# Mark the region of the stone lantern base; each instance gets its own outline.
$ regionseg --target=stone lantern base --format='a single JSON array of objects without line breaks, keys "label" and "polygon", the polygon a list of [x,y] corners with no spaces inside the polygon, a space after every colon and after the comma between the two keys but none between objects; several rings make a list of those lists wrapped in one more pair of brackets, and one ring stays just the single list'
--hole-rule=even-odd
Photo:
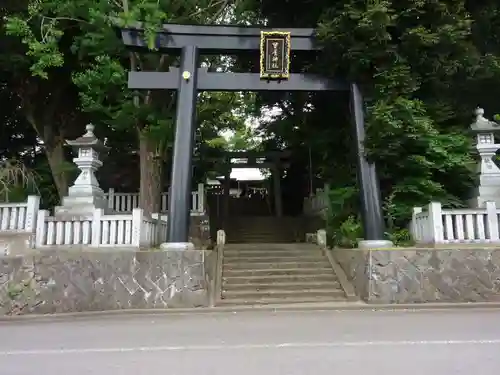
[{"label": "stone lantern base", "polygon": [[481,186],[477,188],[472,198],[467,201],[469,208],[485,208],[486,202],[490,201],[495,203],[500,208],[500,178],[497,185],[498,186]]},{"label": "stone lantern base", "polygon": [[93,215],[96,209],[103,209],[106,214],[112,213],[108,206],[108,201],[104,196],[68,196],[63,198],[62,205],[55,207],[54,212],[55,216],[65,215],[78,216],[82,216]]}]

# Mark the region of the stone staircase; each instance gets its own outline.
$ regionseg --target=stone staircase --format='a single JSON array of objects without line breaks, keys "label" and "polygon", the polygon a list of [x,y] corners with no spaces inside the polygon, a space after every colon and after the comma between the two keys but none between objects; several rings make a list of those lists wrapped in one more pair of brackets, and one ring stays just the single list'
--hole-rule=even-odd
[{"label": "stone staircase", "polygon": [[302,243],[290,244],[263,243],[257,244],[229,244],[223,248],[221,298],[216,305],[245,305],[329,302],[343,302],[348,300],[346,294],[332,265],[322,249],[315,245]]},{"label": "stone staircase", "polygon": [[287,243],[300,242],[305,238],[305,234],[302,223],[303,218],[299,217],[284,217],[262,216],[242,216],[238,217],[231,217],[225,226],[227,243]]}]

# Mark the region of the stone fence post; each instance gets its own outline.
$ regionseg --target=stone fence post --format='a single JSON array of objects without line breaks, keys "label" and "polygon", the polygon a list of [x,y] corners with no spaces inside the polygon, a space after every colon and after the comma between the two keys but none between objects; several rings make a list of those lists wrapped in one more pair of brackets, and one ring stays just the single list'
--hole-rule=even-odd
[{"label": "stone fence post", "polygon": [[95,209],[93,214],[92,221],[92,229],[91,246],[94,247],[99,247],[101,242],[102,226],[101,219],[105,212],[101,209]]},{"label": "stone fence post", "polygon": [[132,212],[132,241],[131,245],[135,247],[140,247],[142,238],[143,209],[139,208],[134,208]]},{"label": "stone fence post", "polygon": [[429,238],[425,241],[430,243],[437,244],[444,243],[444,232],[442,214],[442,208],[441,203],[437,202],[431,202],[428,206],[428,213],[429,217],[428,224],[428,232]]},{"label": "stone fence post", "polygon": [[423,208],[421,207],[414,207],[412,213],[412,218],[410,224],[410,233],[414,241],[417,242],[422,241],[422,233],[419,232],[417,224],[417,215],[423,212]]},{"label": "stone fence post", "polygon": [[46,219],[49,215],[49,211],[45,210],[39,210],[37,214],[36,224],[35,239],[35,248],[38,248],[44,245],[45,239],[47,232]]},{"label": "stone fence post", "polygon": [[25,231],[29,232],[34,233],[36,229],[36,223],[40,202],[40,196],[29,195],[27,199],[26,215],[25,220]]},{"label": "stone fence post", "polygon": [[116,208],[114,206],[115,196],[115,192],[114,188],[109,188],[107,195],[108,204],[108,208],[112,211]]},{"label": "stone fence post", "polygon": [[497,213],[496,203],[492,201],[485,202],[486,207],[487,223],[487,229],[491,242],[500,242],[499,233],[499,225]]}]

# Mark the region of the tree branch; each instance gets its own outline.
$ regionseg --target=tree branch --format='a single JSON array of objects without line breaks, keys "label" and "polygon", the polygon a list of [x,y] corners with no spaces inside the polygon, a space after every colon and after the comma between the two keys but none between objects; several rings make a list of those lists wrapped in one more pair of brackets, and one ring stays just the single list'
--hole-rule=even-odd
[{"label": "tree branch", "polygon": [[189,18],[193,18],[209,10],[210,9],[218,6],[221,5],[221,8],[216,12],[215,16],[210,19],[209,19],[208,23],[211,23],[215,21],[229,4],[230,0],[219,0],[210,4],[205,8],[201,8],[196,11],[189,16]]},{"label": "tree branch", "polygon": [[45,19],[46,19],[54,21],[58,21],[65,20],[77,22],[82,23],[91,24],[86,20],[69,17],[51,17],[43,15],[42,16],[42,22],[44,18]]},{"label": "tree branch", "polygon": [[[129,13],[129,5],[128,0],[122,0],[122,4],[123,12],[125,13]],[[119,4],[117,3],[116,3],[117,5]]]},{"label": "tree branch", "polygon": [[226,8],[229,4],[230,0],[223,0],[225,1],[221,1],[218,3],[222,4],[218,11],[215,14],[210,20],[209,23],[212,23],[216,21],[222,14],[225,10]]}]

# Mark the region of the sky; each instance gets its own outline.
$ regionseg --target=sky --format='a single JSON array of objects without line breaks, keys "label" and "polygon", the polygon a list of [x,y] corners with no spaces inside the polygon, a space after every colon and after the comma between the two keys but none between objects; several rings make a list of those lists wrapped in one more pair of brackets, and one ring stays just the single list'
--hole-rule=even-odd
[{"label": "sky", "polygon": [[[260,169],[256,168],[233,168],[231,172],[231,179],[235,179],[239,181],[250,181],[263,180],[267,177],[263,175]],[[253,129],[257,129],[261,123],[265,121],[270,121],[274,117],[281,113],[281,109],[277,107],[271,108],[262,108],[260,117],[248,117],[245,121],[245,125],[249,128]],[[235,133],[229,130],[228,130],[220,134],[227,139],[228,139]],[[260,141],[262,139],[257,139]]]}]

